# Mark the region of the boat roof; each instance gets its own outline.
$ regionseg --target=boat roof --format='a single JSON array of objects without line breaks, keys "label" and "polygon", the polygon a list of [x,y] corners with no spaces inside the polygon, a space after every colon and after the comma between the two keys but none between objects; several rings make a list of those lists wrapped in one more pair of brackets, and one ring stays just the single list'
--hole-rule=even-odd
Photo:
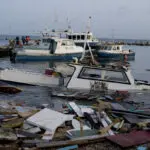
[{"label": "boat roof", "polygon": [[65,38],[52,37],[52,39],[56,40],[54,41],[60,41],[58,42],[63,41],[72,41],[73,43],[73,40]]},{"label": "boat roof", "polygon": [[88,33],[84,32],[68,32],[67,35],[94,35],[90,32],[86,32]]},{"label": "boat roof", "polygon": [[53,37],[47,36],[46,38],[46,36],[41,39],[52,39],[56,41],[56,42],[60,41],[59,42],[65,41],[69,41],[74,42],[72,39],[62,38],[57,37]]},{"label": "boat roof", "polygon": [[106,65],[97,65],[99,66],[95,65],[90,65],[78,63],[78,64],[73,63],[69,63],[69,66],[75,67],[79,66],[84,67],[96,69],[103,69],[116,70],[114,71],[120,70],[127,71],[129,69],[129,65],[126,66],[121,64],[119,65],[112,64]]}]

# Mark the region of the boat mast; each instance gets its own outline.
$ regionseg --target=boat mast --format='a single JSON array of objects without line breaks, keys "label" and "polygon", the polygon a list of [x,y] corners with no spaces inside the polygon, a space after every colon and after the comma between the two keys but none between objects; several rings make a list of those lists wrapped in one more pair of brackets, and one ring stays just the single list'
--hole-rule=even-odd
[{"label": "boat mast", "polygon": [[67,16],[67,20],[68,32],[69,32],[73,31],[71,29],[71,23],[68,18]]},{"label": "boat mast", "polygon": [[87,33],[90,33],[91,31],[91,16],[89,16],[89,18],[87,26]]}]

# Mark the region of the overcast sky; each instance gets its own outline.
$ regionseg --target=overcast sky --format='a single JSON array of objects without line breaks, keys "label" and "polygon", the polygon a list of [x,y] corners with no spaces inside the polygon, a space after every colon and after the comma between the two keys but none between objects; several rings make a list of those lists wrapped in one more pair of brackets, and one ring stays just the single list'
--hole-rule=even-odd
[{"label": "overcast sky", "polygon": [[41,31],[46,28],[53,29],[63,29],[67,27],[67,17],[71,23],[71,26],[74,31],[86,31],[86,28],[89,15],[92,17],[91,22],[91,30],[95,36],[104,38],[105,37],[123,38],[146,39],[150,39],[150,0],[0,0],[0,34],[31,34],[36,32]]}]

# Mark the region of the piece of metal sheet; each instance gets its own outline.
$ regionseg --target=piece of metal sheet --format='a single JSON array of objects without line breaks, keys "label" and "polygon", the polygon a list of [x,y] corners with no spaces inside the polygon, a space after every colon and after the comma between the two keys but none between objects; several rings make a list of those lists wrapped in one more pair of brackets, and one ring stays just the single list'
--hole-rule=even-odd
[{"label": "piece of metal sheet", "polygon": [[150,141],[150,131],[134,131],[129,133],[123,134],[119,134],[111,136],[108,136],[105,138],[119,145],[124,148],[127,147],[135,146],[137,145],[146,143]]},{"label": "piece of metal sheet", "polygon": [[56,129],[66,121],[69,121],[73,119],[74,115],[66,115],[56,111],[46,108],[44,108],[44,109],[37,113],[27,119],[27,123],[28,123],[35,126],[39,127],[46,130],[51,131],[51,134],[52,132],[54,136],[54,134]]}]

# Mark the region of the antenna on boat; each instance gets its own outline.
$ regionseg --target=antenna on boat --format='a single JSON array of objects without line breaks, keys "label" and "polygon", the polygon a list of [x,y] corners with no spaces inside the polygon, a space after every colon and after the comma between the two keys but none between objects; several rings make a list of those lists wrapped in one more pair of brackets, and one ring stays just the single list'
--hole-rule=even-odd
[{"label": "antenna on boat", "polygon": [[114,39],[114,29],[112,29],[112,42],[114,43],[115,42]]},{"label": "antenna on boat", "polygon": [[71,30],[71,23],[68,18],[67,16],[67,23],[69,33]]},{"label": "antenna on boat", "polygon": [[89,16],[89,18],[87,26],[87,32],[91,32],[91,16]]}]

